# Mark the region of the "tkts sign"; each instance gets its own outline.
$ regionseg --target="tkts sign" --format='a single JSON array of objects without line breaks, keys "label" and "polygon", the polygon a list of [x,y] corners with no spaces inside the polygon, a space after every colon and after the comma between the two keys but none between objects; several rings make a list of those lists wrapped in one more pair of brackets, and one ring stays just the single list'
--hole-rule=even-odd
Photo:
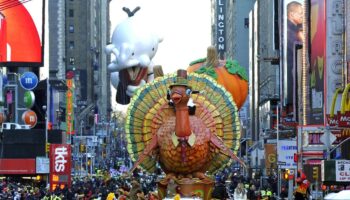
[{"label": "tkts sign", "polygon": [[56,187],[64,188],[66,186],[70,187],[71,183],[71,146],[68,144],[51,144],[50,147],[50,189],[51,191],[55,190]]}]

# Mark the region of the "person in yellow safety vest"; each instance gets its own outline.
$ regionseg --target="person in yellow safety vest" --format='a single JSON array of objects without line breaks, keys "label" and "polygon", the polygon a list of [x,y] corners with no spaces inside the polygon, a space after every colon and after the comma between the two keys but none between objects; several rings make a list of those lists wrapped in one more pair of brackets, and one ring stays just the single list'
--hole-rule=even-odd
[{"label": "person in yellow safety vest", "polygon": [[272,197],[272,192],[269,188],[266,193],[266,194],[268,197]]},{"label": "person in yellow safety vest", "polygon": [[106,200],[115,200],[116,198],[114,192],[110,192],[107,197]]}]

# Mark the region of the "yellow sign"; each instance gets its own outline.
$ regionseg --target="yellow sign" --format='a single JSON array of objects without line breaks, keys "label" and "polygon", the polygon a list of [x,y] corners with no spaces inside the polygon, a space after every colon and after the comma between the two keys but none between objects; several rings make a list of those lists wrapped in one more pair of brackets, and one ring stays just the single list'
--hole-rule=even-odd
[{"label": "yellow sign", "polygon": [[67,79],[66,81],[68,89],[66,93],[66,133],[69,134],[74,134],[74,114],[73,101],[74,96],[73,92],[74,84],[73,79]]}]

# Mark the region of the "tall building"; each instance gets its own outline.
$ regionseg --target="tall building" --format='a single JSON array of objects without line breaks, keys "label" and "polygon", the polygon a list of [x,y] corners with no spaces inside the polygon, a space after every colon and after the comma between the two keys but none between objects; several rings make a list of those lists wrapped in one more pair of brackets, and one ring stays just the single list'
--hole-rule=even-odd
[{"label": "tall building", "polygon": [[[212,43],[217,49],[221,59],[229,59],[238,61],[238,63],[246,69],[247,75],[249,72],[249,21],[249,13],[253,8],[255,0],[237,0],[233,1],[225,0],[221,0],[217,1],[212,1]],[[255,121],[249,116],[254,116],[253,113],[249,113],[249,105],[252,105],[247,96],[246,102],[240,110],[240,117],[242,129],[241,149],[240,156],[244,157],[248,161],[246,156],[246,150],[248,147],[248,142],[254,137],[252,133],[256,133],[254,130]],[[249,93],[255,90],[249,89]],[[249,84],[251,80],[249,76]]]},{"label": "tall building", "polygon": [[[76,1],[70,0],[69,1],[60,0],[56,1],[49,1],[49,39],[50,47],[49,51],[50,79],[66,81],[67,76],[73,76],[74,89],[73,91],[74,133],[84,135],[93,134],[93,129],[94,117],[98,117],[98,121],[106,121],[110,113],[110,79],[107,70],[107,56],[104,51],[105,46],[109,40],[109,0]],[[66,97],[65,93],[58,94],[59,98],[53,98],[55,102],[54,106],[62,112],[61,115],[65,114],[67,106]]]},{"label": "tall building", "polygon": [[[248,75],[249,69],[249,13],[253,8],[255,0],[238,0],[234,1],[227,1],[227,7],[226,14],[227,12],[226,20],[226,40],[227,38],[226,47],[227,47],[225,55],[226,58],[231,59],[237,60],[239,64],[245,68]],[[240,115],[242,126],[246,128],[244,129],[245,133],[244,138],[251,138],[251,130],[249,124],[251,118],[248,112],[249,108],[249,102],[247,97],[246,102],[240,111]]]}]

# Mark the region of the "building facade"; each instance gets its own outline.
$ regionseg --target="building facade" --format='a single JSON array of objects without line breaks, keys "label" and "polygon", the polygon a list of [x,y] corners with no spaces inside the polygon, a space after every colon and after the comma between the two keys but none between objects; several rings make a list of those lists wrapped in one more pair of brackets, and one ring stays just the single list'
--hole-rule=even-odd
[{"label": "building facade", "polygon": [[[95,115],[100,120],[105,122],[109,118],[111,105],[110,98],[110,79],[107,70],[107,56],[104,51],[104,47],[108,43],[109,37],[109,0],[99,1],[68,1],[60,0],[58,1],[49,1],[49,29],[50,57],[49,61],[50,65],[50,79],[57,79],[65,81],[69,72],[73,73],[74,87],[74,133],[84,135],[93,134],[92,128]],[[55,99],[60,101],[55,101],[55,107],[61,108],[62,114],[66,111],[65,98],[65,93],[61,93],[60,97]]]}]

